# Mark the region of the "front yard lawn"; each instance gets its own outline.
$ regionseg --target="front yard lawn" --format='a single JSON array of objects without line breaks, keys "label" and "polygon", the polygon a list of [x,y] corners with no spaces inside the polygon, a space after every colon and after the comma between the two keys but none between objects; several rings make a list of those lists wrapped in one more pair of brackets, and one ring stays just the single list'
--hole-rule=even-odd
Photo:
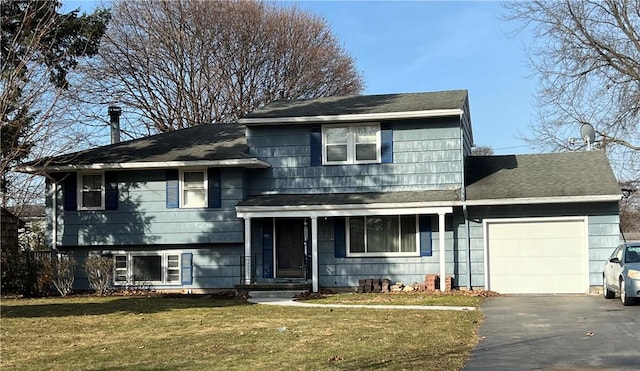
[{"label": "front yard lawn", "polygon": [[431,311],[281,307],[250,304],[241,299],[215,296],[175,297],[114,296],[31,299],[1,299],[1,348],[0,369],[49,369],[58,370],[81,369],[93,370],[104,369],[132,370],[169,369],[203,370],[216,369],[258,370],[281,369],[397,369],[458,370],[463,366],[477,340],[476,332],[482,317],[480,311]]},{"label": "front yard lawn", "polygon": [[451,292],[441,293],[435,292],[429,293],[421,292],[399,293],[387,293],[383,294],[375,293],[356,294],[354,293],[326,294],[319,297],[312,296],[303,299],[305,302],[323,304],[357,304],[380,305],[409,305],[442,306],[478,307],[484,299],[482,296],[484,292],[479,293],[469,292]]}]

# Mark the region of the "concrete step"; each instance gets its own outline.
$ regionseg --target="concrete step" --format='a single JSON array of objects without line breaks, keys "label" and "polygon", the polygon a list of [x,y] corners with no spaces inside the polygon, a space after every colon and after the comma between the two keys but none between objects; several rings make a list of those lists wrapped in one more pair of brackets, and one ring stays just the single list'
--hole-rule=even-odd
[{"label": "concrete step", "polygon": [[292,298],[300,294],[307,292],[307,290],[271,290],[267,291],[249,291],[248,295],[252,298]]}]

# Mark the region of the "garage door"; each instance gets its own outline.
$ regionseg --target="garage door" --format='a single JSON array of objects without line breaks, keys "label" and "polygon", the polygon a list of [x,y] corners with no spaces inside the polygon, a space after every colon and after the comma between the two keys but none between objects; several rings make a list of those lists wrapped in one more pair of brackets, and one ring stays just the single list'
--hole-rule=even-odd
[{"label": "garage door", "polygon": [[586,223],[584,218],[574,219],[563,219],[536,218],[517,220],[485,220],[485,233],[488,262],[488,288],[499,293],[519,293],[523,294],[546,293],[587,293],[589,288],[588,283],[588,264],[586,234]]}]

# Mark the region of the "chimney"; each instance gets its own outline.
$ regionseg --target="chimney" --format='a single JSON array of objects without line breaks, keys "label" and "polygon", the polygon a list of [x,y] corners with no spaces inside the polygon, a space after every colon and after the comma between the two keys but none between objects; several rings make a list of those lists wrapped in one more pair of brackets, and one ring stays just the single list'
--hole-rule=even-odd
[{"label": "chimney", "polygon": [[108,107],[108,113],[110,117],[111,139],[111,144],[120,143],[120,123],[121,107],[112,105]]}]

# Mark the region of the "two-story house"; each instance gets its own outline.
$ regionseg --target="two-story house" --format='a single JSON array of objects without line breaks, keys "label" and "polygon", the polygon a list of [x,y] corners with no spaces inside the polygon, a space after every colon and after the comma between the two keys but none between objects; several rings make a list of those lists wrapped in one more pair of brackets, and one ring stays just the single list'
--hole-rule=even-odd
[{"label": "two-story house", "polygon": [[[194,291],[231,288],[239,284],[279,282],[306,282],[314,292],[322,288],[354,288],[362,278],[385,278],[406,283],[423,281],[426,273],[452,277],[456,288],[483,288],[506,293],[586,293],[602,286],[601,265],[619,241],[618,216],[619,187],[604,153],[597,151],[587,152],[498,156],[472,156],[473,137],[467,90],[439,92],[322,98],[312,100],[275,102],[245,116],[236,124],[204,125],[32,162],[21,167],[22,172],[46,170],[48,223],[52,243],[58,250],[70,252],[81,261],[90,254],[106,255],[114,259],[114,285],[149,284],[158,289]],[[78,288],[87,288],[87,282],[78,271]]]}]

